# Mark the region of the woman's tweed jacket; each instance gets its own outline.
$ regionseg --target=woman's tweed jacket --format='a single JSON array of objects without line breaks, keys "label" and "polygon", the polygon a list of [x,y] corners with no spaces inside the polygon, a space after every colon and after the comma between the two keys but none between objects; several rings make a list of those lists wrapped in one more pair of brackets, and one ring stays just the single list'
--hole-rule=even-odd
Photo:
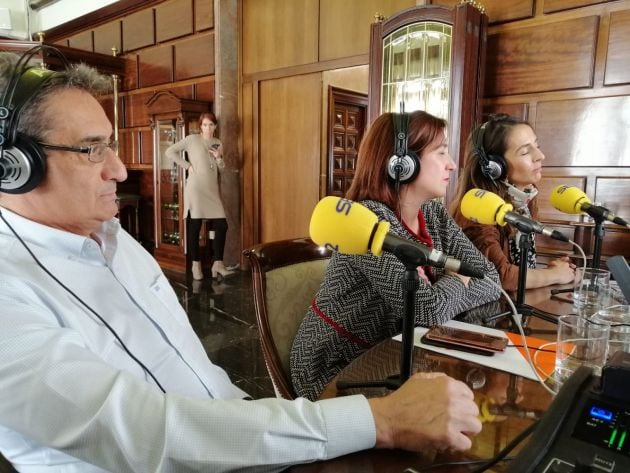
[{"label": "woman's tweed jacket", "polygon": [[[400,332],[402,327],[404,266],[393,254],[385,253],[379,257],[371,255],[348,255],[335,252],[331,259],[323,282],[299,329],[293,344],[290,361],[292,381],[297,393],[312,400],[317,398],[330,380],[344,367],[369,347]],[[442,323],[469,309],[500,298],[500,291],[486,279],[500,282],[496,269],[467,238],[439,201],[427,201],[421,208],[434,248],[483,270],[485,279],[471,279],[467,289],[458,277],[445,274],[442,268],[431,268],[437,281],[430,285],[421,280],[416,296],[415,323],[420,326],[430,326]],[[393,211],[381,203],[367,200],[361,203],[377,214],[380,220],[388,220],[391,224],[390,232],[413,241],[419,241],[408,232],[398,220]]]}]

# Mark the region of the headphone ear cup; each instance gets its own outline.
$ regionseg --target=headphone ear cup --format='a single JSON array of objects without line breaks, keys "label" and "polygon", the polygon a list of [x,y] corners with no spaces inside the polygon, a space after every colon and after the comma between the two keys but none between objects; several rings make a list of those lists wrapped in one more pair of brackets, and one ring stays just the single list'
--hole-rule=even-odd
[{"label": "headphone ear cup", "polygon": [[28,192],[34,189],[42,180],[45,174],[46,168],[45,154],[40,146],[31,139],[19,133],[18,133],[13,146],[1,149],[0,164],[0,192],[11,194],[20,194]]},{"label": "headphone ear cup", "polygon": [[389,160],[387,168],[388,177],[394,181],[398,180],[399,183],[406,184],[413,182],[420,172],[420,161],[418,156],[415,152],[408,150],[404,156],[393,155]]},{"label": "headphone ear cup", "polygon": [[492,166],[494,170],[493,173],[498,176],[494,180],[503,180],[507,178],[507,172],[508,168],[507,163],[502,155],[488,155],[490,166]]},{"label": "headphone ear cup", "polygon": [[486,155],[484,150],[478,146],[475,151],[479,161],[479,165],[481,172],[484,177],[493,181],[506,179],[507,175],[507,165],[503,156],[497,155]]},{"label": "headphone ear cup", "polygon": [[498,155],[482,156],[479,152],[479,163],[482,175],[486,178],[492,180],[492,181],[503,180],[507,177],[507,166],[503,156]]}]

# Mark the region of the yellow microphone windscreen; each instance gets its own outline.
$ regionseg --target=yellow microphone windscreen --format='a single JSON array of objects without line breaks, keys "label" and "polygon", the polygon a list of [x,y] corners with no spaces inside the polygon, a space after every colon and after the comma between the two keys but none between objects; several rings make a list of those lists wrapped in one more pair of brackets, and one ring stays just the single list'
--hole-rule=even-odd
[{"label": "yellow microphone windscreen", "polygon": [[550,201],[553,207],[562,212],[570,214],[577,214],[581,213],[581,205],[585,203],[589,204],[592,202],[583,191],[576,187],[563,185],[559,185],[553,189],[550,195]]},{"label": "yellow microphone windscreen", "polygon": [[378,216],[364,206],[346,199],[332,196],[326,196],[316,206],[311,217],[309,231],[311,239],[318,245],[328,247],[347,254],[363,254],[371,250],[373,254],[379,256],[382,251],[382,244],[389,227],[389,222],[378,222]]},{"label": "yellow microphone windscreen", "polygon": [[491,192],[480,189],[473,188],[464,195],[460,204],[460,208],[463,215],[468,219],[478,223],[490,225],[498,224],[502,226],[506,224],[504,217],[506,212],[513,210],[512,204],[507,204],[501,197]]}]

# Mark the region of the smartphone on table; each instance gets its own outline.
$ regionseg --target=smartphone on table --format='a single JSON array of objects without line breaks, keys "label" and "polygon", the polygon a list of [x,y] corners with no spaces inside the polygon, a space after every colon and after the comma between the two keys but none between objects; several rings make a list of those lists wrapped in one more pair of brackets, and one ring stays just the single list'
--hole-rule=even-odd
[{"label": "smartphone on table", "polygon": [[507,346],[508,338],[457,328],[444,326],[434,326],[421,338],[421,342],[425,344],[464,351],[482,355],[491,356],[495,353],[504,351]]}]

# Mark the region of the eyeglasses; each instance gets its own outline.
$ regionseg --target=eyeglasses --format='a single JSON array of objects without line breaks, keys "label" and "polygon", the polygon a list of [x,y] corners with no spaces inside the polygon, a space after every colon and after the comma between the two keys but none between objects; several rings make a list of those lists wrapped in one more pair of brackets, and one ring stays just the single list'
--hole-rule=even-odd
[{"label": "eyeglasses", "polygon": [[118,156],[119,145],[118,141],[115,140],[108,143],[93,143],[84,147],[74,147],[61,145],[57,145],[39,142],[37,144],[43,148],[54,150],[66,151],[87,154],[89,162],[99,163],[105,160],[107,150],[111,150]]}]

